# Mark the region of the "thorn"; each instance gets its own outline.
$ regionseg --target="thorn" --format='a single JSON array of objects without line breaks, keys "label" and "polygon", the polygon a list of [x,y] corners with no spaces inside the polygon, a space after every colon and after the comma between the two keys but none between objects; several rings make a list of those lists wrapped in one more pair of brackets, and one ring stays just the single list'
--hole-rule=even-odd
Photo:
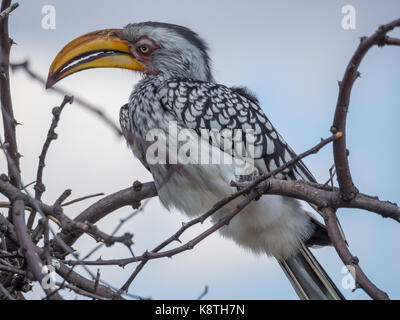
[{"label": "thorn", "polygon": [[141,190],[143,185],[140,181],[136,180],[133,184],[133,187],[134,191],[138,191],[137,192]]},{"label": "thorn", "polygon": [[360,44],[364,42],[367,38],[366,36],[362,36],[361,38],[360,36]]},{"label": "thorn", "polygon": [[359,258],[357,256],[353,256],[351,262],[352,264],[357,265],[359,264]]},{"label": "thorn", "polygon": [[140,208],[141,204],[141,202],[139,201],[135,201],[131,206],[135,211],[137,209]]},{"label": "thorn", "polygon": [[58,117],[59,116],[61,111],[60,109],[61,108],[57,106],[52,109],[52,113],[54,117]]},{"label": "thorn", "polygon": [[341,87],[342,89],[342,81],[338,80],[337,82],[340,89]]},{"label": "thorn", "polygon": [[331,126],[330,131],[332,134],[336,134],[337,132],[337,128],[333,126]]},{"label": "thorn", "polygon": [[74,96],[70,96],[66,95],[64,99],[66,99],[64,100],[70,104],[72,104],[74,100]]}]

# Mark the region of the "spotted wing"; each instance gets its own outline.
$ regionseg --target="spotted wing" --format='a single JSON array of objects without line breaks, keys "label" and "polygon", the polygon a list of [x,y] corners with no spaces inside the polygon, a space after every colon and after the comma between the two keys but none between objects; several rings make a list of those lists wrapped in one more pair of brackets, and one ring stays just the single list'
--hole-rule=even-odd
[{"label": "spotted wing", "polygon": [[[251,128],[254,133],[254,151],[256,162],[256,166],[264,172],[272,171],[291,159],[296,155],[279,134],[272,125],[260,107],[256,98],[242,88],[229,88],[225,86],[213,83],[183,79],[174,79],[165,82],[159,89],[160,99],[164,108],[173,114],[182,123],[188,128],[199,131],[205,129],[209,130],[240,129],[244,132]],[[285,171],[282,178],[295,180],[300,179],[308,181],[316,181],[312,175],[302,162],[298,162],[295,166]]]}]

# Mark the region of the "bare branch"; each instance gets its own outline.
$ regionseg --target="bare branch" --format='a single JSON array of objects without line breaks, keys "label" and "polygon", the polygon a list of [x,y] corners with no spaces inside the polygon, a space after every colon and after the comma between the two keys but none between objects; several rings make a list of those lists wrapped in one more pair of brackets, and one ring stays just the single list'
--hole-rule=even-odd
[{"label": "bare branch", "polygon": [[[1,19],[0,24],[0,99],[3,121],[5,144],[7,153],[9,158],[7,156],[8,170],[8,174],[13,185],[19,187],[16,178],[20,171],[19,161],[20,155],[18,151],[16,136],[16,126],[17,122],[14,118],[14,114],[12,105],[9,76],[9,61],[10,49],[13,42],[9,37],[8,28],[8,14],[4,14],[4,18]],[[10,7],[11,0],[3,0],[1,6],[2,13],[9,9]]]},{"label": "bare branch", "polygon": [[[41,280],[43,279],[45,274],[42,273],[42,269],[43,265],[40,258],[36,252],[35,247],[28,233],[25,223],[24,218],[24,214],[25,206],[23,200],[14,200],[12,211],[14,224],[17,236],[20,246],[24,250],[24,255],[31,270],[33,274],[37,281],[41,284]],[[62,298],[57,294],[53,294],[51,297],[58,300]],[[51,294],[53,290],[43,288],[47,295]]]},{"label": "bare branch", "polygon": [[94,194],[78,198],[62,204],[63,207],[66,206],[82,201],[95,197],[102,196],[106,195],[103,193],[96,193]]},{"label": "bare branch", "polygon": [[[72,104],[73,100],[73,97],[65,96],[60,106],[53,108],[52,112],[53,116],[52,122],[48,131],[47,137],[43,145],[42,150],[39,157],[39,161],[36,179],[36,183],[34,187],[35,191],[35,199],[40,200],[42,195],[45,191],[45,186],[43,183],[43,172],[45,165],[45,159],[51,143],[53,140],[57,139],[57,135],[55,131],[59,122],[61,113],[63,110],[65,105],[68,103]],[[34,209],[29,217],[27,225],[28,229],[32,228],[36,214]]]},{"label": "bare branch", "polygon": [[63,278],[70,283],[84,290],[109,299],[115,299],[119,300],[123,299],[120,294],[105,286],[98,283],[99,282],[89,280],[83,277],[66,266],[62,263],[60,263],[60,267],[55,271]]},{"label": "bare branch", "polygon": [[[97,201],[81,213],[74,221],[79,222],[89,222],[93,224],[95,223],[110,213],[122,207],[129,205],[137,205],[142,200],[156,196],[157,192],[154,183],[144,183],[140,189],[140,190],[134,189],[133,187],[124,189],[107,196]],[[71,245],[82,235],[82,230],[74,230],[67,233],[62,231],[59,236],[66,244]],[[1,189],[1,181],[0,183],[0,191]],[[54,249],[57,250],[58,247]]]},{"label": "bare branch", "polygon": [[19,269],[12,266],[1,264],[0,265],[0,270],[3,271],[9,272],[13,274],[17,274],[25,276],[28,274],[23,270]]},{"label": "bare branch", "polygon": [[[333,189],[329,186],[302,181],[289,181],[270,178],[258,185],[257,189],[259,193],[281,195],[306,201],[315,205],[319,208],[330,207],[337,208],[354,208],[361,209],[376,213],[385,218],[390,218],[400,223],[400,208],[395,204],[388,201],[382,201],[378,198],[369,196],[365,194],[359,193],[353,199],[346,201],[341,198],[339,189],[335,187]],[[234,185],[240,188],[245,188],[251,183],[235,183]]]},{"label": "bare branch", "polygon": [[72,290],[78,294],[84,296],[85,296],[98,300],[111,300],[110,298],[106,298],[99,295],[94,294],[90,292],[84,290],[72,284],[65,283],[61,283],[57,282],[56,285],[57,285],[61,288],[65,289],[66,288]]},{"label": "bare branch", "polygon": [[9,300],[15,300],[15,299],[7,290],[0,282],[0,292]]},{"label": "bare branch", "polygon": [[382,26],[374,33],[374,34],[367,38],[363,37],[357,49],[353,55],[348,65],[342,80],[339,84],[339,93],[334,118],[333,124],[331,129],[332,133],[341,132],[343,133],[343,138],[335,141],[334,140],[333,147],[334,158],[338,181],[342,196],[344,200],[349,200],[355,197],[358,191],[352,180],[348,160],[348,151],[346,147],[346,121],[352,87],[355,81],[360,75],[358,68],[362,60],[368,51],[374,46],[382,46],[385,44],[392,44],[387,42],[386,33],[392,30],[396,27],[400,26],[400,18],[390,23]]},{"label": "bare branch", "polygon": [[209,288],[207,284],[204,289],[204,290],[197,299],[198,300],[200,300],[204,298],[208,293]]},{"label": "bare branch", "polygon": [[386,45],[391,45],[400,46],[400,39],[396,38],[391,38],[393,37],[386,36],[384,41]]},{"label": "bare branch", "polygon": [[385,300],[389,299],[388,295],[384,292],[377,288],[368,278],[364,273],[359,265],[359,259],[351,254],[348,248],[340,230],[338,226],[336,214],[334,209],[330,208],[326,208],[324,211],[326,217],[325,220],[327,230],[330,238],[338,254],[344,263],[347,267],[351,266],[355,272],[355,278],[357,285],[363,289],[371,298],[381,300]]},{"label": "bare branch", "polygon": [[[142,261],[146,262],[147,260],[165,257],[170,257],[184,251],[191,249],[197,244],[211,234],[230,222],[233,217],[235,216],[252,201],[260,195],[254,188],[263,181],[279,173],[309,155],[317,152],[326,145],[336,139],[340,139],[341,135],[339,132],[326,139],[324,139],[314,147],[300,154],[278,168],[269,173],[263,174],[245,188],[225,198],[218,202],[209,210],[198,218],[192,220],[185,224],[172,236],[155,248],[156,252],[145,252],[142,256],[122,259],[87,261],[66,261],[65,263],[72,265],[116,265],[123,266],[130,263]],[[245,200],[241,201],[232,212],[226,215],[211,227],[195,238],[183,245],[174,249],[161,252],[157,252],[173,241],[177,241],[182,233],[190,227],[197,223],[202,222],[228,203],[240,196],[247,193],[249,193]],[[144,264],[138,267],[120,290],[127,291],[130,284]]]},{"label": "bare branch", "polygon": [[2,11],[1,10],[0,17],[0,23],[3,19],[8,18],[9,14],[16,9],[19,5],[19,3],[13,3],[12,5]]}]

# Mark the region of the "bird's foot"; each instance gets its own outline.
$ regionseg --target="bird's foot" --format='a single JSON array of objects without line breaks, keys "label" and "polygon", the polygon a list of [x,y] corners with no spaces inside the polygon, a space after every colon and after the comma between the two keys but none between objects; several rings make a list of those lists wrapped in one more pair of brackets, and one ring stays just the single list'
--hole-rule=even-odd
[{"label": "bird's foot", "polygon": [[[260,174],[257,168],[253,166],[246,166],[248,167],[237,169],[236,168],[235,176],[235,180],[231,182],[231,186],[235,187],[239,191],[249,183],[250,183],[257,179],[257,178]],[[242,193],[245,197],[249,195],[250,191],[249,191]],[[254,200],[257,200],[261,197],[259,196]]]}]

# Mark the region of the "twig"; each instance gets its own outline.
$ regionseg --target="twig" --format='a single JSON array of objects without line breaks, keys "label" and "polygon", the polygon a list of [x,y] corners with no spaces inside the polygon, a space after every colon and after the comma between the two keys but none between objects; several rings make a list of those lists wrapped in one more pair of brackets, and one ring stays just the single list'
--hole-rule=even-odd
[{"label": "twig", "polygon": [[385,39],[385,44],[387,45],[391,45],[400,46],[400,39],[396,38],[391,38],[393,37],[386,36]]},{"label": "twig", "polygon": [[[109,195],[99,200],[86,209],[73,220],[77,222],[84,222],[86,221],[94,224],[108,214],[124,206],[136,204],[145,199],[153,197],[157,195],[157,191],[153,182],[149,183],[144,183],[139,191],[133,189],[135,188],[127,188]],[[82,230],[74,230],[69,232],[62,232],[58,235],[66,244],[71,245],[82,235]],[[55,246],[55,250],[61,252],[59,246]],[[1,190],[1,181],[0,183],[0,192]]]},{"label": "twig", "polygon": [[0,264],[0,270],[3,271],[9,272],[13,274],[17,274],[25,276],[28,274],[23,270],[10,266],[2,264]]},{"label": "twig", "polygon": [[[53,116],[52,122],[48,131],[47,137],[43,145],[42,150],[39,157],[39,162],[38,166],[36,179],[36,183],[34,187],[35,193],[35,199],[40,200],[45,190],[45,186],[43,183],[43,172],[45,165],[45,159],[51,143],[53,140],[57,139],[57,135],[55,129],[57,128],[61,113],[67,103],[73,104],[73,97],[69,96],[65,96],[60,106],[53,108],[52,112]],[[33,210],[29,217],[27,225],[28,229],[31,229],[35,220],[36,212],[37,211]]]},{"label": "twig", "polygon": [[99,285],[100,275],[100,270],[98,267],[97,272],[94,285],[94,293],[98,292],[97,291],[98,285]]},{"label": "twig", "polygon": [[66,206],[82,201],[95,197],[102,196],[105,194],[103,193],[97,193],[95,194],[94,194],[78,198],[62,204],[63,207]]},{"label": "twig", "polygon": [[33,181],[29,183],[22,187],[21,189],[25,189],[32,185],[36,183],[36,181]]},{"label": "twig", "polygon": [[197,299],[198,300],[200,300],[204,298],[204,295],[205,297],[208,293],[209,288],[207,284],[204,289],[204,290]]},{"label": "twig", "polygon": [[[290,181],[271,178],[261,183],[257,188],[259,193],[275,195],[281,195],[297,199],[306,201],[317,206],[318,208],[331,207],[338,209],[339,208],[354,208],[361,209],[376,213],[380,215],[384,218],[390,218],[400,223],[400,209],[396,204],[386,201],[382,201],[378,198],[369,196],[365,194],[359,193],[351,200],[346,201],[341,198],[339,188],[334,187],[332,190],[329,186],[303,181]],[[249,183],[235,183],[235,186],[241,188],[245,188]]]},{"label": "twig", "polygon": [[117,300],[123,299],[120,294],[109,288],[99,283],[96,288],[95,281],[89,280],[83,277],[71,269],[66,266],[61,262],[59,268],[55,271],[67,281],[88,292],[90,292],[105,298],[114,299],[119,299]]},{"label": "twig", "polygon": [[[25,224],[24,217],[24,212],[25,206],[23,200],[18,199],[14,201],[12,211],[14,224],[20,246],[24,252],[24,255],[31,270],[33,274],[37,281],[41,284],[41,280],[43,279],[44,275],[42,271],[43,264],[42,264],[38,255],[36,252],[35,247],[29,235]],[[52,294],[52,289],[47,289],[43,288],[47,295]],[[57,294],[53,294],[51,297],[58,300],[62,298]]]},{"label": "twig", "polygon": [[0,284],[0,290],[8,300],[15,300],[15,299],[1,283]]},{"label": "twig", "polygon": [[[233,211],[227,214],[223,217],[216,223],[202,233],[185,244],[173,249],[161,252],[145,252],[142,256],[123,259],[101,260],[101,259],[94,261],[78,261],[80,260],[72,261],[65,261],[63,262],[69,265],[115,265],[124,266],[131,263],[153,259],[157,259],[166,257],[170,258],[175,255],[185,251],[193,249],[197,244],[206,238],[211,234],[218,230],[229,223],[233,217],[237,215],[240,211],[256,198],[260,195],[256,191],[252,190],[248,196],[243,201],[239,203]],[[127,292],[127,288],[120,289]],[[173,238],[175,235],[169,238],[169,239]],[[163,243],[169,242],[168,240]],[[188,229],[184,227],[184,225],[183,228]]]},{"label": "twig", "polygon": [[19,3],[13,3],[12,5],[2,11],[1,10],[0,17],[0,22],[4,19],[8,17],[10,13],[16,9],[19,5]]},{"label": "twig", "polygon": [[[188,228],[195,224],[202,222],[209,217],[226,204],[230,202],[239,196],[246,193],[250,193],[243,201],[238,204],[235,210],[221,218],[218,222],[198,236],[187,243],[174,249],[161,252],[153,251],[144,253],[142,256],[132,258],[108,260],[86,261],[66,261],[65,263],[72,265],[115,265],[124,266],[129,263],[154,259],[165,257],[170,257],[179,253],[193,248],[197,243],[201,241],[209,235],[222,227],[226,224],[253,200],[259,196],[258,192],[253,189],[263,181],[279,173],[309,155],[317,152],[326,145],[336,139],[341,137],[341,133],[337,133],[326,139],[324,139],[314,147],[300,154],[278,168],[259,177],[248,186],[216,203],[211,209],[199,217],[190,221],[182,226],[176,233],[154,249],[163,248],[171,242],[179,240],[179,236]],[[137,273],[136,269],[120,290],[126,292]]]},{"label": "twig", "polygon": [[337,218],[334,209],[330,208],[325,208],[324,210],[326,218],[325,219],[326,227],[330,238],[338,254],[346,266],[352,266],[355,271],[355,278],[357,285],[361,287],[371,298],[381,300],[385,300],[389,299],[388,295],[384,292],[377,288],[368,278],[364,273],[360,267],[358,258],[352,255],[349,250],[344,239],[340,230],[337,223]]},{"label": "twig", "polygon": [[[111,236],[114,236],[125,223],[129,220],[135,216],[140,212],[144,210],[145,207],[150,200],[149,198],[145,200],[145,201],[140,208],[139,208],[124,218],[120,219],[120,221],[111,234]],[[101,244],[92,249],[91,251],[84,256],[83,260],[85,260],[89,258],[91,256],[105,244],[103,243],[101,243]]]},{"label": "twig", "polygon": [[[8,174],[13,185],[19,187],[17,183],[17,178],[16,178],[20,171],[19,159],[20,155],[18,151],[16,136],[16,126],[17,122],[14,118],[14,114],[12,104],[9,77],[9,61],[10,49],[13,42],[9,37],[8,28],[8,16],[6,13],[0,22],[0,99],[3,122],[4,134],[6,150],[10,158],[7,158]],[[10,6],[11,0],[3,0],[1,6],[1,12],[5,12]],[[10,165],[12,161],[14,165]]]},{"label": "twig", "polygon": [[334,141],[333,148],[334,158],[338,181],[342,196],[344,200],[349,200],[356,196],[358,191],[353,182],[350,171],[348,160],[348,151],[346,147],[346,121],[352,87],[355,81],[360,75],[358,68],[362,60],[368,51],[375,45],[380,46],[387,44],[392,44],[390,40],[386,37],[386,33],[392,30],[396,27],[400,26],[400,18],[390,23],[382,26],[374,33],[374,34],[367,38],[363,37],[357,49],[353,55],[348,65],[342,80],[339,84],[339,91],[333,124],[331,130],[333,134],[339,131],[343,133],[343,138],[339,140]]},{"label": "twig", "polygon": [[56,201],[55,200],[54,206],[62,206],[62,203],[71,195],[72,191],[71,189],[66,189],[59,197]]},{"label": "twig", "polygon": [[90,292],[84,290],[72,284],[56,282],[56,285],[63,289],[67,288],[74,291],[75,292],[80,295],[99,300],[111,300],[110,298],[106,298],[99,295],[94,294]]}]

